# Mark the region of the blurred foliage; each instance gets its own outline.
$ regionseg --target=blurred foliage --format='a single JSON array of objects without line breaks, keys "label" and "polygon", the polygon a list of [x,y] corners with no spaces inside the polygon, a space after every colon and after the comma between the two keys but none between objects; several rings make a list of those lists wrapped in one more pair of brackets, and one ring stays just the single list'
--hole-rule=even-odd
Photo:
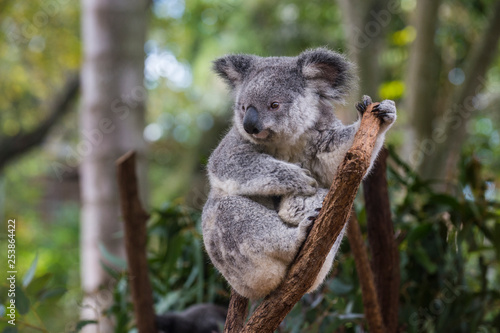
[{"label": "blurred foliage", "polygon": [[489,181],[481,173],[481,164],[477,159],[465,157],[462,160],[460,181],[454,193],[450,194],[437,193],[431,190],[430,184],[422,181],[408,166],[398,158],[392,148],[391,152],[392,162],[389,172],[394,214],[394,221],[400,241],[401,275],[401,304],[400,321],[408,332],[495,332],[500,325],[500,261],[500,201],[494,197],[491,186],[487,191]]},{"label": "blurred foliage", "polygon": [[[17,315],[16,326],[19,332],[39,332],[39,329],[29,328],[34,326],[49,332],[72,332],[78,320],[79,314],[74,310],[79,308],[78,301],[81,297],[79,286],[78,259],[79,255],[78,242],[78,207],[74,205],[66,205],[59,209],[49,225],[26,223],[31,219],[35,221],[37,217],[26,213],[24,218],[16,219],[16,282],[16,297]],[[8,282],[6,278],[10,275],[3,269],[0,273],[0,332],[9,327],[5,322],[6,317],[2,314],[8,302]],[[54,320],[54,313],[64,320]],[[6,244],[2,241],[2,248],[6,248]]]}]

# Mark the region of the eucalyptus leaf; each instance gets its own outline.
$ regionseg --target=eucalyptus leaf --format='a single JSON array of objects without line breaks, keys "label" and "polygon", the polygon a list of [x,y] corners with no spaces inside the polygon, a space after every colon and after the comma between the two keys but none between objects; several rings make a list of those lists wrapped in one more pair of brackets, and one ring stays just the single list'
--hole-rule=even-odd
[{"label": "eucalyptus leaf", "polygon": [[110,252],[109,251],[102,243],[99,243],[98,247],[100,252],[105,260],[109,262],[112,265],[121,270],[126,270],[127,268],[127,264],[126,260],[115,255]]},{"label": "eucalyptus leaf", "polygon": [[29,299],[24,292],[22,288],[16,285],[16,299],[15,297],[16,303],[16,307],[19,313],[23,315],[29,312],[30,306],[30,301]]},{"label": "eucalyptus leaf", "polygon": [[38,261],[38,253],[37,253],[29,268],[27,272],[24,276],[22,284],[25,289],[28,285],[29,285],[33,278],[34,277]]}]

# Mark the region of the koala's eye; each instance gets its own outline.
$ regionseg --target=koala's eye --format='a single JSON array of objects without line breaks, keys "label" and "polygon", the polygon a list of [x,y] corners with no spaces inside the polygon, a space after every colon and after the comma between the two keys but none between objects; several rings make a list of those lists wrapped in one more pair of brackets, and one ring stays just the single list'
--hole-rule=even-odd
[{"label": "koala's eye", "polygon": [[272,102],[270,106],[272,110],[273,109],[275,110],[279,108],[280,104],[277,102]]}]

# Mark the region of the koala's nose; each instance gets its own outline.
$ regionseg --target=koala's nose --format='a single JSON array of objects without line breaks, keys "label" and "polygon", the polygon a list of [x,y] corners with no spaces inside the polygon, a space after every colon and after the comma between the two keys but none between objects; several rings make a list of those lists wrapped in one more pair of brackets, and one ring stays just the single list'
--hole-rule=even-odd
[{"label": "koala's nose", "polygon": [[243,126],[245,130],[248,134],[257,134],[261,132],[262,130],[262,126],[259,121],[259,116],[257,110],[252,106],[251,106],[247,108],[243,121]]}]

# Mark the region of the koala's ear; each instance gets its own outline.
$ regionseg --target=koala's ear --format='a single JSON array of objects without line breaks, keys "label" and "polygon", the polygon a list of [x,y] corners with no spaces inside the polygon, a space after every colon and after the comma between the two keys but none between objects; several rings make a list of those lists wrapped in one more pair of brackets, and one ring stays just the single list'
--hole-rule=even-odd
[{"label": "koala's ear", "polygon": [[306,51],[299,55],[297,63],[299,70],[311,86],[322,96],[329,99],[340,100],[349,90],[353,76],[352,64],[341,55],[325,48],[320,48]]},{"label": "koala's ear", "polygon": [[227,82],[232,89],[241,84],[250,70],[257,57],[250,55],[228,55],[213,61],[213,68],[216,73]]}]

